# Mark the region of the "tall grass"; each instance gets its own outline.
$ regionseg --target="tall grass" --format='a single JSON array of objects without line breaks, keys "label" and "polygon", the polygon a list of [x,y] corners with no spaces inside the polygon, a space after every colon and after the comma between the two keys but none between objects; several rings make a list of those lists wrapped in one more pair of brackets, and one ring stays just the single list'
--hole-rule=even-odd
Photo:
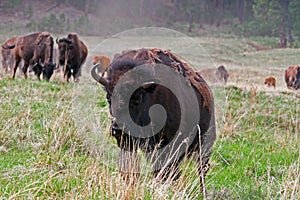
[{"label": "tall grass", "polygon": [[[135,184],[128,184],[119,174],[116,166],[118,149],[114,140],[109,135],[109,127],[108,108],[102,88],[90,82],[89,87],[94,88],[91,98],[94,104],[91,108],[96,112],[95,126],[90,126],[89,122],[94,122],[91,118],[83,119],[88,126],[82,127],[75,116],[83,109],[73,105],[81,99],[74,97],[79,94],[78,84],[61,84],[57,82],[40,82],[34,79],[25,80],[21,78],[14,80],[3,78],[0,82],[0,96],[1,100],[0,109],[0,197],[7,199],[142,199],[200,199],[204,196],[200,192],[199,179],[195,161],[191,160],[184,161],[181,166],[182,173],[179,180],[162,184],[152,179],[151,174],[143,173],[137,180]],[[226,92],[226,103],[217,118],[219,134],[214,149],[211,161],[212,165],[206,180],[207,192],[204,199],[300,199],[299,172],[300,167],[299,136],[300,128],[298,119],[300,100],[293,93],[276,95],[258,91],[254,88],[250,91],[246,91],[233,87],[227,87]],[[95,133],[95,128],[100,130],[101,134]]]}]

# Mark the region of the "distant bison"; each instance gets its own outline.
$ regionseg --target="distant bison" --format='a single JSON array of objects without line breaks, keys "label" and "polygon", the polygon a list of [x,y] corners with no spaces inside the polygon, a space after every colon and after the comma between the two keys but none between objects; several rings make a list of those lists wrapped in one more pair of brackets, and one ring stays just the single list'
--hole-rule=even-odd
[{"label": "distant bison", "polygon": [[273,77],[267,77],[265,80],[264,84],[270,87],[273,86],[275,89],[276,85],[276,79]]},{"label": "distant bison", "polygon": [[218,69],[213,68],[209,68],[203,69],[198,72],[205,80],[211,83],[222,82],[220,83],[226,84],[228,80],[229,76],[229,73],[223,65],[222,65],[217,68]]},{"label": "distant bison", "polygon": [[[97,66],[92,67],[92,75],[95,80],[103,85],[107,93],[107,99],[109,103],[110,114],[112,115],[111,131],[111,135],[115,137],[118,145],[121,149],[119,156],[119,167],[120,171],[128,173],[130,164],[135,161],[127,156],[126,152],[135,152],[139,148],[145,153],[148,160],[154,165],[161,161],[154,154],[167,147],[172,143],[177,145],[173,146],[171,145],[169,150],[158,156],[168,156],[173,159],[165,163],[164,167],[158,169],[154,167],[154,176],[162,180],[169,178],[178,178],[179,174],[179,164],[185,156],[190,156],[196,151],[197,164],[200,180],[201,187],[202,187],[205,176],[209,168],[209,159],[214,141],[216,137],[214,115],[214,104],[213,95],[203,78],[184,62],[168,50],[154,49],[139,49],[137,50],[131,50],[117,56],[109,67],[107,77],[101,77],[96,72]],[[155,127],[155,120],[157,116],[153,118],[149,116],[149,109],[155,105],[161,105],[165,110],[167,117],[163,127],[156,134],[145,137],[144,132],[141,128],[124,131],[127,127],[127,123],[119,124],[117,120],[126,118],[125,110],[129,109],[130,117],[134,122],[142,127],[148,126]],[[148,81],[143,79],[140,87],[136,89],[130,98],[129,105],[126,104],[126,95],[129,94],[128,88],[135,86],[135,81],[140,80],[144,76],[128,77],[128,71],[143,69],[142,71],[146,78],[153,74],[154,78],[159,80]],[[185,96],[181,99],[176,96],[170,89],[158,83],[165,81],[177,88],[180,94],[185,94],[186,90],[191,90],[192,95],[196,95],[196,104],[193,104],[192,111],[186,113],[185,106],[192,105],[191,100],[193,96]],[[179,130],[182,124],[190,124],[190,119],[196,119],[195,123],[189,127],[195,131],[196,137],[191,137],[182,130]],[[158,69],[158,64],[163,65],[163,68],[169,69],[170,73],[161,78],[161,73],[155,70]],[[118,88],[117,83],[124,87],[124,93],[113,93]],[[183,83],[178,82],[171,77],[182,77]],[[182,146],[183,154],[177,153]],[[148,64],[143,68],[144,64]],[[181,117],[187,116],[191,118]]]},{"label": "distant bison", "polygon": [[102,73],[103,76],[104,74],[107,70],[110,64],[111,63],[109,58],[105,56],[101,55],[97,56],[94,56],[92,60],[92,64],[94,65],[99,64],[98,67],[98,72]]},{"label": "distant bison", "polygon": [[5,41],[2,45],[1,53],[2,57],[2,65],[4,69],[5,73],[6,73],[13,68],[14,58],[14,56],[12,50],[10,49],[5,48],[6,45],[11,46],[16,43],[17,37],[13,37]]},{"label": "distant bison", "polygon": [[81,41],[76,33],[69,33],[66,38],[56,39],[56,43],[58,44],[59,56],[59,65],[63,66],[64,68],[63,67],[64,79],[65,77],[68,82],[70,78],[72,75],[74,80],[74,81],[78,81],[78,78],[80,75],[81,68],[86,59],[88,52],[87,46],[85,45],[83,41]]},{"label": "distant bison", "polygon": [[47,74],[45,73],[43,74],[45,78],[49,80],[53,72],[55,65],[52,61],[53,45],[53,39],[48,32],[38,32],[18,37],[13,44],[3,43],[2,47],[6,49],[11,49],[12,53],[14,57],[13,74],[12,78],[14,79],[16,74],[17,68],[21,60],[23,59],[24,63],[22,70],[24,74],[25,78],[27,78],[27,72],[29,65],[34,65],[38,66],[35,72],[39,79],[40,73],[44,72],[43,68],[45,63],[47,66]]},{"label": "distant bison", "polygon": [[226,84],[229,76],[229,73],[228,72],[223,65],[222,65],[218,67],[215,73],[216,76],[218,80],[225,84]]},{"label": "distant bison", "polygon": [[300,66],[298,65],[291,65],[293,66],[289,66],[285,71],[285,80],[286,84],[289,89],[296,89],[296,90],[300,88]]}]

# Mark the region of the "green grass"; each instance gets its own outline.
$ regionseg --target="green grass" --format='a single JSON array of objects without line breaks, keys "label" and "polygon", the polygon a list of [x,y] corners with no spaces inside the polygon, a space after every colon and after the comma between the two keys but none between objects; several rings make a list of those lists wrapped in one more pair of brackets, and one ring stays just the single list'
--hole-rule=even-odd
[{"label": "green grass", "polygon": [[[104,136],[110,145],[108,150],[100,149],[105,147],[104,142],[97,137],[93,138],[87,137],[92,131],[87,128],[84,135],[78,127],[72,115],[72,100],[78,91],[78,85],[70,83],[61,85],[57,82],[40,82],[34,79],[24,80],[21,78],[14,80],[5,79],[0,81],[1,100],[0,137],[0,196],[4,198],[14,198],[18,199],[37,198],[98,199],[133,198],[152,199],[203,198],[199,191],[199,181],[194,161],[185,161],[182,165],[183,172],[180,180],[170,184],[162,185],[154,183],[149,175],[143,174],[137,185],[127,187],[126,183],[118,174],[116,166],[106,164],[105,158],[113,160],[118,159],[113,155],[104,155],[104,151],[109,152],[117,148],[113,139],[108,136],[107,104],[101,87],[91,84],[97,91],[95,101],[96,109],[102,110],[101,122],[106,122],[99,127],[105,132]],[[296,199],[300,197],[299,182],[299,174],[300,163],[299,148],[300,140],[298,134],[300,130],[299,120],[295,116],[299,115],[300,100],[292,95],[285,94],[270,96],[264,92],[242,91],[233,87],[227,87],[226,94],[228,101],[223,109],[224,121],[219,121],[219,131],[211,161],[212,166],[207,178],[207,198],[218,199]]]},{"label": "green grass", "polygon": [[[152,180],[151,175],[143,172],[135,185],[128,185],[118,173],[117,164],[118,148],[114,139],[109,136],[110,117],[104,91],[101,86],[93,82],[63,83],[57,80],[46,82],[30,78],[26,81],[21,75],[12,81],[5,75],[0,73],[0,199],[139,199],[288,199],[300,199],[300,135],[300,100],[298,91],[290,91],[286,89],[283,80],[283,69],[289,65],[299,63],[299,49],[277,49],[256,52],[247,45],[248,39],[228,38],[193,38],[199,44],[205,49],[216,64],[223,63],[235,76],[229,79],[230,83],[228,87],[213,86],[215,97],[217,130],[218,134],[211,160],[211,167],[206,180],[207,193],[203,196],[200,192],[199,180],[195,162],[187,159],[181,166],[182,174],[179,180],[172,183],[160,184]],[[266,75],[274,75],[278,81],[278,89],[264,89],[263,80]],[[99,39],[86,37],[89,47],[95,46]],[[250,40],[264,44],[269,43],[266,38],[254,38]],[[193,57],[195,62],[202,60],[196,56],[197,52],[190,52],[187,58]]]}]

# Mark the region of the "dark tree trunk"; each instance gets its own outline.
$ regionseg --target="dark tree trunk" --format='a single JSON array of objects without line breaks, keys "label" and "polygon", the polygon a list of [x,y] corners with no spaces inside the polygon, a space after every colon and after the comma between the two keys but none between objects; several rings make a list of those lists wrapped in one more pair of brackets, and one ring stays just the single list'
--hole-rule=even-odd
[{"label": "dark tree trunk", "polygon": [[244,22],[246,13],[247,9],[246,11],[247,5],[247,1],[245,0],[236,0],[236,4],[235,8],[236,10],[236,15],[238,18],[240,23],[242,24]]},{"label": "dark tree trunk", "polygon": [[89,12],[90,2],[90,0],[86,0],[85,9],[84,13],[85,11],[85,16],[88,16]]},{"label": "dark tree trunk", "polygon": [[288,8],[289,4],[289,0],[286,0],[285,6],[284,10],[285,9],[287,13],[287,27],[288,41],[291,47],[294,45],[294,39],[292,33],[292,23],[290,14]]},{"label": "dark tree trunk", "polygon": [[204,27],[205,19],[205,12],[207,9],[206,10],[207,5],[206,7],[206,3],[205,1],[201,1],[201,6],[200,4],[201,10],[200,9],[201,14],[200,12],[199,24],[201,29],[202,29],[206,28]]},{"label": "dark tree trunk", "polygon": [[142,16],[144,15],[144,9],[143,11],[144,5],[144,0],[140,0],[139,11],[139,15]]},{"label": "dark tree trunk", "polygon": [[[286,32],[287,32],[289,24],[288,26],[288,10],[289,0],[282,0],[280,1],[281,3],[281,9],[282,15],[281,13],[282,18],[281,23],[281,28],[280,43],[280,47],[282,48],[286,48],[287,46]],[[291,32],[290,35],[291,37]]]},{"label": "dark tree trunk", "polygon": [[176,22],[177,20],[178,12],[179,8],[179,4],[178,0],[174,0],[173,3],[173,22]]},{"label": "dark tree trunk", "polygon": [[189,19],[189,25],[188,32],[192,32],[193,26],[193,18],[194,18],[192,14],[190,14]]}]

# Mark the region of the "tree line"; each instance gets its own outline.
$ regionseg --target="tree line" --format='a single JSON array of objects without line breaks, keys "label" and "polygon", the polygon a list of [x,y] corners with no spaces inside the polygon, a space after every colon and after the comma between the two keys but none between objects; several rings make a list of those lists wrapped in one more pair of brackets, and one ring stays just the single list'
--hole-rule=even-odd
[{"label": "tree line", "polygon": [[[80,30],[84,29],[79,25],[84,24],[87,31],[99,32],[96,27],[100,27],[103,32],[99,33],[105,34],[139,26],[161,26],[176,29],[180,27],[180,31],[185,31],[195,33],[199,30],[212,26],[217,28],[227,26],[234,34],[244,36],[259,36],[278,37],[280,42],[280,47],[293,46],[296,41],[300,41],[300,0],[125,0],[60,0],[51,0],[53,7],[64,6],[71,6],[81,10],[84,14],[79,21],[77,20],[74,26]],[[64,17],[56,16],[57,20],[61,23],[63,28],[67,21]],[[42,25],[47,21],[51,24],[60,24],[51,22],[53,17],[43,21]],[[6,3],[21,2],[23,0],[11,0]],[[60,21],[61,18],[66,20]],[[53,9],[50,6],[49,10]],[[106,30],[113,30],[110,32]]]},{"label": "tree line", "polygon": [[104,9],[112,9],[109,17],[116,18],[120,15],[130,19],[137,23],[145,23],[145,21],[163,25],[171,28],[175,23],[185,23],[187,26],[187,31],[192,32],[198,29],[204,29],[206,25],[219,27],[224,25],[231,26],[236,33],[245,36],[266,36],[279,37],[281,46],[293,45],[295,39],[300,40],[300,0],[125,0],[127,1],[119,0],[57,0],[57,2],[62,2],[74,6],[88,14],[95,14],[101,17]]}]

